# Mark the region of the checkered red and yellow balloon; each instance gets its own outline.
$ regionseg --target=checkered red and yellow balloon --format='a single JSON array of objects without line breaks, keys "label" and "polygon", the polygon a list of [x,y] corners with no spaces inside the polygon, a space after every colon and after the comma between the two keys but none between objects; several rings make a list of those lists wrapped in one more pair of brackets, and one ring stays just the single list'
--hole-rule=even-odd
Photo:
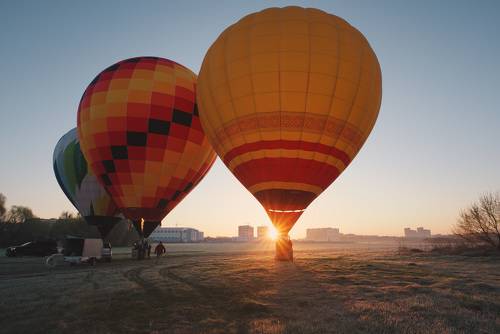
[{"label": "checkered red and yellow balloon", "polygon": [[196,101],[196,75],[185,67],[173,61],[155,57],[139,57],[121,61],[102,71],[90,84],[85,91],[78,107],[78,131],[82,150],[92,171],[111,196],[121,212],[135,223],[141,233],[147,236],[160,222],[203,178],[214,162],[216,155],[205,136],[200,123]]}]

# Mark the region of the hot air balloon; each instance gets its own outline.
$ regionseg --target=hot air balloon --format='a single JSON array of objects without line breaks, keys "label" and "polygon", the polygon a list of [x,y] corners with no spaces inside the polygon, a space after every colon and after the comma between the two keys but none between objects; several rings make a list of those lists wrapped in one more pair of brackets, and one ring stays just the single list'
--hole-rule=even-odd
[{"label": "hot air balloon", "polygon": [[317,9],[293,7],[267,9],[248,15],[222,32],[206,53],[199,75],[197,97],[202,125],[212,145],[225,164],[262,205],[281,236],[277,244],[277,258],[281,258],[280,246],[292,250],[287,234],[310,203],[330,185],[350,163],[362,146],[374,125],[381,103],[381,71],[376,55],[363,35],[343,19]]},{"label": "hot air balloon", "polygon": [[99,183],[96,178],[88,169],[87,163],[80,149],[80,145],[76,127],[61,137],[55,148],[53,156],[53,168],[58,183],[66,196],[79,212],[86,222],[97,227],[103,239],[107,236],[116,223],[122,219],[118,212],[116,207],[110,197],[105,190]]},{"label": "hot air balloon", "polygon": [[195,101],[196,75],[185,67],[171,60],[153,57],[139,57],[121,61],[102,71],[90,84],[85,91],[78,107],[78,128],[82,149],[91,169],[110,195],[121,212],[133,222],[140,235],[147,237],[159,225],[161,221],[201,180],[215,161],[216,155],[205,136],[200,123],[197,106]]}]

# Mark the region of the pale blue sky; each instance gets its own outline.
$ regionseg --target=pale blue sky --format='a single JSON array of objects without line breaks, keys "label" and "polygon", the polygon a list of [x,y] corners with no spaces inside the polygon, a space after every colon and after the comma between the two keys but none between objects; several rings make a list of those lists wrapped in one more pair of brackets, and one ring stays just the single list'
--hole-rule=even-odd
[{"label": "pale blue sky", "polygon": [[[484,191],[500,190],[500,1],[313,1],[309,2],[191,1],[11,1],[0,1],[0,191],[8,197],[8,205],[28,205],[41,217],[57,217],[62,210],[74,210],[58,186],[52,171],[52,153],[57,140],[69,129],[76,126],[76,109],[84,89],[99,71],[119,60],[140,55],[160,56],[177,61],[197,72],[207,49],[223,29],[245,15],[269,7],[293,4],[318,8],[343,17],[366,36],[379,58],[383,75],[383,100],[379,118],[369,139],[354,161],[334,184],[311,205],[291,232],[293,237],[303,237],[307,227],[322,226],[338,227],[345,233],[401,235],[404,226],[427,226],[437,233],[448,233],[460,210]],[[239,224],[269,224],[267,217],[258,203],[218,161],[202,183],[163,222],[164,226],[181,225],[197,227],[211,235],[235,235]]]}]

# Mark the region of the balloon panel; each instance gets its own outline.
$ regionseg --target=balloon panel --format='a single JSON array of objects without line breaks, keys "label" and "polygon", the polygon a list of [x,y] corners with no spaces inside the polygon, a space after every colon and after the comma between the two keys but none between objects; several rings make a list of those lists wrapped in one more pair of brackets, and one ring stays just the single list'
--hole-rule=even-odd
[{"label": "balloon panel", "polygon": [[78,114],[78,127],[82,148],[91,168],[126,217],[136,221],[141,219],[158,222],[181,201],[184,196],[201,180],[213,163],[216,156],[202,130],[195,101],[196,76],[188,69],[170,60],[152,57],[139,57],[122,61],[106,69],[97,76],[87,88],[80,102]]},{"label": "balloon panel", "polygon": [[78,209],[74,199],[75,188],[76,186],[75,178],[69,178],[69,173],[74,174],[75,168],[71,168],[65,160],[70,154],[64,154],[66,149],[69,144],[73,144],[77,137],[77,133],[76,129],[72,129],[61,138],[56,145],[53,155],[53,168],[56,178],[59,185],[67,197],[74,206]]},{"label": "balloon panel", "polygon": [[87,216],[112,216],[116,213],[116,208],[111,198],[106,192],[104,188],[100,185],[95,175],[87,174],[83,179],[80,186],[76,191],[75,195],[77,203],[81,206],[87,209]]},{"label": "balloon panel", "polygon": [[198,81],[198,100],[202,125],[215,150],[240,182],[260,201],[275,224],[282,232],[288,232],[305,208],[338,177],[349,164],[363,145],[376,120],[381,101],[381,73],[377,58],[364,36],[342,19],[319,10],[296,7],[267,9],[247,16],[225,30],[209,49],[203,62]]},{"label": "balloon panel", "polygon": [[97,179],[87,168],[87,163],[81,151],[76,128],[66,133],[58,142],[54,151],[53,162],[54,170],[58,183],[68,198],[84,218],[89,221],[89,217],[96,216],[111,217],[116,214],[116,207],[103,187],[98,183]]}]

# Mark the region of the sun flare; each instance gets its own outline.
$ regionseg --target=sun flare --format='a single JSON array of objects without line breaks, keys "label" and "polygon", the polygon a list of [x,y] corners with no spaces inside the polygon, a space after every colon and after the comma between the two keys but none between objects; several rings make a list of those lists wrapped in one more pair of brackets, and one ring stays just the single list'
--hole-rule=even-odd
[{"label": "sun flare", "polygon": [[272,226],[268,229],[268,238],[272,240],[276,240],[278,236],[278,231],[274,228],[276,227]]}]

